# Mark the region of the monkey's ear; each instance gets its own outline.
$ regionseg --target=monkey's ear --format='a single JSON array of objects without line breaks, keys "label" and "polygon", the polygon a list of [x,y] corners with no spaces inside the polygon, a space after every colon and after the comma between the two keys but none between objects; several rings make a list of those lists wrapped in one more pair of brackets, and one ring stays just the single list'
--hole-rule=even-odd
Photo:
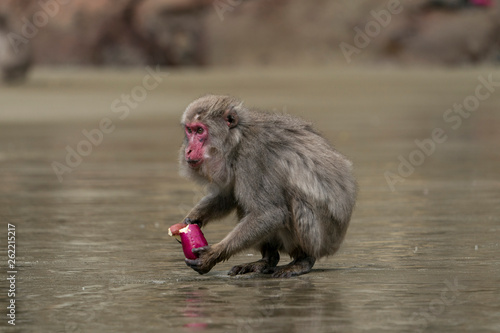
[{"label": "monkey's ear", "polygon": [[238,116],[236,112],[233,108],[229,108],[224,114],[224,119],[230,129],[236,127],[239,121]]}]

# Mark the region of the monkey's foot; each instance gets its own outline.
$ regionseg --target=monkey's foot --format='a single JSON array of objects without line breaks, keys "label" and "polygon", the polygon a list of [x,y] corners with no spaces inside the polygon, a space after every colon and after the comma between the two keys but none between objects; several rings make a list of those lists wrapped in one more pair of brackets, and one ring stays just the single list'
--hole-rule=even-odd
[{"label": "monkey's foot", "polygon": [[275,266],[270,265],[268,261],[264,260],[260,260],[255,262],[234,266],[228,273],[228,275],[234,276],[235,275],[239,275],[254,272],[268,274],[273,273],[274,271]]},{"label": "monkey's foot", "polygon": [[316,259],[312,257],[306,257],[304,258],[296,259],[290,263],[284,266],[276,267],[272,276],[274,278],[289,278],[295,276],[301,275],[310,272],[314,264]]}]

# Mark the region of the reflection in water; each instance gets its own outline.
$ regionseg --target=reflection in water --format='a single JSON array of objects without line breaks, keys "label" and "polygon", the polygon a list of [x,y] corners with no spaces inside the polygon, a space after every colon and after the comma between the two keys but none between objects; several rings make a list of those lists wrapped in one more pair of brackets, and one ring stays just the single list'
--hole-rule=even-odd
[{"label": "reflection in water", "polygon": [[281,329],[292,332],[302,332],[306,330],[321,332],[330,327],[345,329],[349,327],[350,320],[341,306],[341,298],[336,290],[331,288],[320,288],[321,284],[316,284],[306,279],[296,279],[281,281],[260,277],[231,278],[216,276],[210,279],[210,289],[200,282],[198,287],[192,285],[178,288],[175,295],[176,299],[181,299],[176,310],[176,323],[174,327],[218,328],[241,332],[274,332]]},{"label": "reflection in water", "polygon": [[192,320],[182,326],[185,327],[203,329],[207,327],[208,323],[200,320],[207,317],[204,309],[206,302],[204,302],[203,296],[202,292],[188,291],[185,296],[185,308],[181,311],[183,316]]}]

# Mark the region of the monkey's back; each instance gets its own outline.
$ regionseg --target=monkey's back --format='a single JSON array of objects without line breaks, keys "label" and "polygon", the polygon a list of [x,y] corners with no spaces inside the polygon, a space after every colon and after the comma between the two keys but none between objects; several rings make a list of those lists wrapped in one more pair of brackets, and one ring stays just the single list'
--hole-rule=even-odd
[{"label": "monkey's back", "polygon": [[236,180],[236,197],[239,191],[251,191],[253,195],[248,209],[260,209],[271,206],[286,210],[289,219],[285,222],[287,231],[281,232],[286,252],[293,251],[293,246],[298,245],[312,255],[319,257],[332,254],[338,249],[347,229],[355,202],[357,185],[352,174],[352,163],[337,151],[307,122],[291,116],[249,111],[245,117],[249,120],[242,122],[242,135],[240,154],[237,167],[247,176]]}]

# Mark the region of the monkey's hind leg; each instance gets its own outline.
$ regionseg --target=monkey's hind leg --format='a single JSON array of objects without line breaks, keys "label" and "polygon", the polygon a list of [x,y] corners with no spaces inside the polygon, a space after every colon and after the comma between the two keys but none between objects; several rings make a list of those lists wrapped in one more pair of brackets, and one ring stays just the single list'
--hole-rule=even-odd
[{"label": "monkey's hind leg", "polygon": [[228,275],[234,276],[254,272],[268,274],[273,273],[278,263],[280,258],[279,253],[277,248],[268,243],[266,243],[261,247],[262,259],[255,262],[239,265],[234,266],[229,272]]},{"label": "monkey's hind leg", "polygon": [[277,267],[272,275],[273,278],[289,278],[295,276],[301,275],[310,272],[316,260],[314,257],[304,254],[299,257],[295,259],[290,263],[284,266]]}]

